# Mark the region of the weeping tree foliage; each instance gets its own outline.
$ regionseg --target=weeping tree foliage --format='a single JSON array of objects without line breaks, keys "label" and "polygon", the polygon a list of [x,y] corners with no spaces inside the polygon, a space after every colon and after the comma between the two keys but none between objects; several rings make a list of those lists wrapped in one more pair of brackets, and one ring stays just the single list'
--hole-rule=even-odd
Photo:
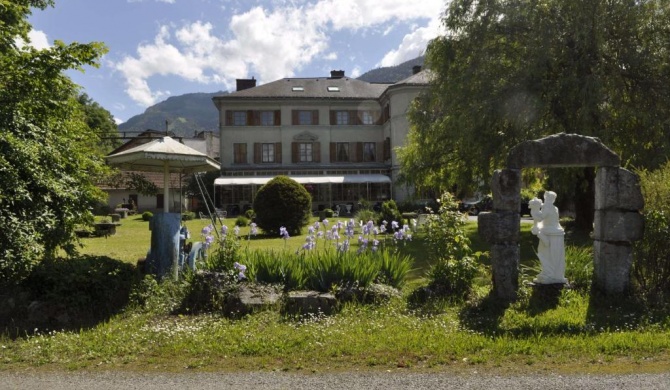
[{"label": "weeping tree foliage", "polygon": [[94,184],[105,172],[103,156],[96,152],[99,141],[86,124],[86,117],[79,102],[77,86],[62,72],[69,69],[80,69],[85,65],[96,65],[96,61],[105,51],[103,44],[65,44],[57,40],[51,48],[39,50],[20,44],[20,40],[29,43],[28,34],[32,26],[26,21],[32,9],[42,9],[53,5],[53,1],[25,0],[1,1],[0,6],[0,113],[0,228],[0,284],[10,283],[23,277],[35,263],[46,257],[54,257],[59,247],[72,254],[75,250],[76,238],[74,232],[77,225],[92,220],[90,208],[105,196]]},{"label": "weeping tree foliage", "polygon": [[[414,102],[410,112],[411,127],[407,145],[399,151],[402,167],[408,180],[419,186],[469,189],[489,182],[493,169],[502,168],[510,148],[523,141],[563,132],[597,137],[621,156],[624,166],[653,168],[665,161],[670,141],[670,0],[633,1],[593,0],[452,0],[443,19],[446,34],[435,39],[427,46],[426,63],[434,74],[431,90]],[[587,170],[551,172],[552,184],[561,185],[564,196],[588,195],[589,184],[575,184],[575,174],[583,181],[593,180],[593,172]]]}]

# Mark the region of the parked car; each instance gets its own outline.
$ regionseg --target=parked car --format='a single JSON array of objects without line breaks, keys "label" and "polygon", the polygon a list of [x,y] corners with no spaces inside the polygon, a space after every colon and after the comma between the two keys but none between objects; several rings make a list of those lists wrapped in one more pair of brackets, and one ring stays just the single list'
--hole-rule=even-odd
[{"label": "parked car", "polygon": [[476,200],[467,201],[463,201],[459,202],[459,211],[463,213],[467,213],[474,216],[478,215],[481,212],[487,211],[491,211],[493,202],[491,196],[484,196],[483,198]]}]

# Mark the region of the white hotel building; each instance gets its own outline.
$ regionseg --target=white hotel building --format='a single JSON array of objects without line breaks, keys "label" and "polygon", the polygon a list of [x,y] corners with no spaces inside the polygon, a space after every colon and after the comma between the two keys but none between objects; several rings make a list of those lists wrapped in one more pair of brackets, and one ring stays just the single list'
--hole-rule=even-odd
[{"label": "white hotel building", "polygon": [[413,76],[393,84],[370,83],[345,76],[344,71],[332,71],[330,77],[316,78],[286,78],[258,86],[255,79],[237,80],[237,92],[212,98],[219,111],[220,135],[221,176],[215,180],[215,203],[232,215],[250,208],[257,189],[276,175],[286,175],[303,184],[312,195],[314,210],[349,205],[354,207],[362,198],[374,203],[390,199],[402,202],[412,197],[411,189],[397,183],[399,168],[395,148],[404,144],[409,128],[406,114],[411,101],[428,86],[428,72],[416,67]]}]

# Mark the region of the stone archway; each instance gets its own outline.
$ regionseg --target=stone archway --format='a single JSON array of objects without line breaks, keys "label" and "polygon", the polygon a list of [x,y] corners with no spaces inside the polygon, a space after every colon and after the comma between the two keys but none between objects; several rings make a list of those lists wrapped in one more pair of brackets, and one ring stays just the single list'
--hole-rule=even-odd
[{"label": "stone archway", "polygon": [[644,205],[637,175],[620,167],[620,157],[604,145],[598,138],[561,133],[540,139],[522,142],[511,149],[507,161],[507,168],[495,171],[492,178],[493,212],[480,214],[478,224],[479,234],[490,244],[494,294],[499,298],[509,301],[516,300],[518,286],[520,250],[519,246],[520,232],[521,169],[529,167],[547,168],[564,167],[597,167],[595,183],[594,248],[594,282],[598,288],[608,293],[620,293],[628,288],[632,261],[632,243],[642,238],[644,221],[640,211]]}]

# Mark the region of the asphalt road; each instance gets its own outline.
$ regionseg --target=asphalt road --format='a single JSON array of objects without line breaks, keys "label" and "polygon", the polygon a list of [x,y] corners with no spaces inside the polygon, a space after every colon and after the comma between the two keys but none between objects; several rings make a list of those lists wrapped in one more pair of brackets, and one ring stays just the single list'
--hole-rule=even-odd
[{"label": "asphalt road", "polygon": [[670,389],[670,368],[668,373],[658,374],[616,375],[584,375],[566,376],[552,375],[499,377],[473,373],[466,375],[458,375],[447,373],[401,373],[393,372],[314,374],[294,374],[271,372],[237,373],[226,374],[220,373],[198,373],[176,374],[163,373],[141,374],[122,372],[76,372],[72,373],[12,372],[0,372],[0,389],[78,390],[83,389],[165,390],[218,389],[380,389],[388,390],[395,389],[457,389],[461,390],[478,389],[515,390],[554,390],[609,390],[630,389],[661,390]]}]

